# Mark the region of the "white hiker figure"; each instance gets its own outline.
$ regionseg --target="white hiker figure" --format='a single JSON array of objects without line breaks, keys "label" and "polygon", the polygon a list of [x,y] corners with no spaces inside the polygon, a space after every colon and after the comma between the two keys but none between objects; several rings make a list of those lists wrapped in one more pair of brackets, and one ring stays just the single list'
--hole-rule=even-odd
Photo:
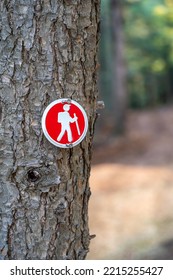
[{"label": "white hiker figure", "polygon": [[78,123],[78,119],[75,113],[73,119],[68,112],[70,109],[70,104],[65,104],[63,107],[64,112],[59,112],[58,115],[58,123],[61,123],[61,131],[57,139],[58,142],[61,141],[61,140],[64,135],[66,131],[67,133],[68,142],[72,142],[72,134],[71,130],[70,123],[72,123],[76,122],[76,126],[78,134],[79,136],[80,134],[80,132]]}]

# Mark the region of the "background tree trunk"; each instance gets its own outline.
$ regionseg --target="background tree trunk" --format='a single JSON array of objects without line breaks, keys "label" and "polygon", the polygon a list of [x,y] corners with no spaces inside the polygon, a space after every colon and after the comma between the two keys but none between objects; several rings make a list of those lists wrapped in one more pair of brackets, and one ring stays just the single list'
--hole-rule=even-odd
[{"label": "background tree trunk", "polygon": [[[14,0],[2,0],[0,4],[1,8],[1,18],[2,24],[0,50],[0,87],[1,91],[0,100],[0,159],[1,163],[0,208],[0,259],[84,259],[88,251],[90,238],[88,227],[88,201],[90,194],[88,182],[90,170],[91,149],[96,111],[97,88],[96,83],[96,74],[98,30],[99,0],[88,0],[84,1],[74,0]],[[60,149],[49,143],[43,135],[41,128],[41,117],[44,110],[49,103],[56,99],[69,97],[78,102],[85,108],[89,119],[89,130],[85,139],[77,146],[71,149]]]},{"label": "background tree trunk", "polygon": [[115,121],[114,129],[115,133],[121,133],[124,131],[125,127],[126,116],[127,106],[127,93],[126,74],[127,70],[126,69],[124,53],[124,42],[123,19],[123,1],[121,0],[111,0],[111,7],[112,23],[113,45],[113,57],[112,61],[113,63],[112,67],[113,71],[112,72],[113,76],[112,81],[112,97],[114,109]]}]

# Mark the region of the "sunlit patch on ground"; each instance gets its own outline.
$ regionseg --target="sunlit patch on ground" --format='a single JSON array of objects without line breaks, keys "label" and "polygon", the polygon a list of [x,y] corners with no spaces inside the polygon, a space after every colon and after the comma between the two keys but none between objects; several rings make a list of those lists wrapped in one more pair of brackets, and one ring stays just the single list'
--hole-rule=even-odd
[{"label": "sunlit patch on ground", "polygon": [[172,247],[173,227],[173,124],[173,108],[168,108],[149,112],[135,113],[130,113],[126,137],[113,141],[101,148],[95,150],[90,183],[92,194],[89,207],[90,229],[90,234],[96,234],[96,238],[91,241],[90,252],[87,259],[158,259],[173,259]]}]

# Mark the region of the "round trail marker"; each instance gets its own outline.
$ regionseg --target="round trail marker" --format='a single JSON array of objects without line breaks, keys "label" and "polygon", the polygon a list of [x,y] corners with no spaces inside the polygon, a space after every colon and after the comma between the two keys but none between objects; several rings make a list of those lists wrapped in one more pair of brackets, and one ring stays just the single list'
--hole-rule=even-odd
[{"label": "round trail marker", "polygon": [[54,145],[58,147],[65,148],[70,148],[80,143],[84,138],[87,132],[88,128],[88,121],[86,113],[82,106],[77,102],[70,99],[64,99],[59,99],[54,101],[48,105],[43,114],[42,119],[42,126],[43,132],[46,138]]}]

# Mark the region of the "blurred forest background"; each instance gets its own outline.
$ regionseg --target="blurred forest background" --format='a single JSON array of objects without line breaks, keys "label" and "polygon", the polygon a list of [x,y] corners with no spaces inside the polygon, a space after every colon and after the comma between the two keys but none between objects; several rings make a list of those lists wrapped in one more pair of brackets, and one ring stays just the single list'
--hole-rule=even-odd
[{"label": "blurred forest background", "polygon": [[92,240],[88,259],[173,259],[173,117],[173,0],[102,0],[101,19],[101,34],[99,58],[100,62],[99,77],[99,83],[100,99],[104,100],[105,109],[98,112],[100,115],[97,121],[93,155],[93,163],[90,182],[92,194],[90,201],[90,233],[97,236]]}]

